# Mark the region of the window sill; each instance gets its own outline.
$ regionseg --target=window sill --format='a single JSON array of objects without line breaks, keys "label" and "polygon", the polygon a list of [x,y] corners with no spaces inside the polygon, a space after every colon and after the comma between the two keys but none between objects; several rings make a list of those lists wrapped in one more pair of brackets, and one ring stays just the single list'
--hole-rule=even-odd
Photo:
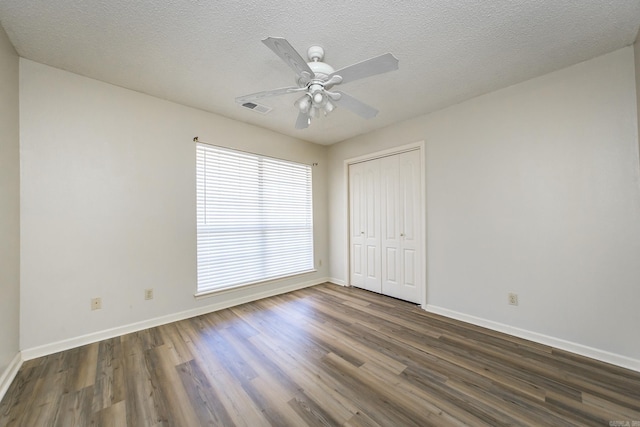
[{"label": "window sill", "polygon": [[220,295],[242,289],[248,289],[260,286],[270,282],[273,282],[279,280],[287,279],[303,275],[317,272],[316,268],[289,275],[269,278],[264,280],[243,284],[217,289],[202,292],[198,292],[193,295],[196,300],[205,299],[214,296]]}]

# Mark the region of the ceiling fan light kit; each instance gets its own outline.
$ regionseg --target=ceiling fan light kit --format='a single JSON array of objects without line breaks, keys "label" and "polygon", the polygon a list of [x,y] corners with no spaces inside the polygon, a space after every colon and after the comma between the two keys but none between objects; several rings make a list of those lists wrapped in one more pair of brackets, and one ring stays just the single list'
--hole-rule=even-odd
[{"label": "ceiling fan light kit", "polygon": [[296,129],[303,129],[309,126],[312,118],[319,118],[321,112],[326,116],[339,106],[351,111],[366,119],[377,116],[378,110],[342,92],[335,92],[329,91],[333,86],[391,71],[398,69],[398,60],[390,53],[382,55],[336,70],[328,64],[324,63],[324,49],[319,46],[312,46],[307,49],[307,56],[310,62],[305,61],[285,38],[269,37],[261,41],[294,70],[296,77],[297,86],[283,88],[251,94],[236,98],[236,102],[240,104],[252,103],[265,97],[276,96],[300,92],[304,92],[303,96],[297,99],[294,103],[299,112],[295,125]]}]

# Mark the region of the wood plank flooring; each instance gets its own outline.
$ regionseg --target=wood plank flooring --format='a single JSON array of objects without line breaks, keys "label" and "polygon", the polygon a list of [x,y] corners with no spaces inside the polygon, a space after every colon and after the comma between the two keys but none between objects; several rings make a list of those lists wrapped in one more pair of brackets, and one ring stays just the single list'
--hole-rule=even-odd
[{"label": "wood plank flooring", "polygon": [[431,426],[467,425],[474,426],[523,425],[537,426],[640,425],[640,374],[562,351],[424,312],[415,305],[354,288],[325,284],[127,335],[25,362],[0,405],[0,426],[352,426]]}]

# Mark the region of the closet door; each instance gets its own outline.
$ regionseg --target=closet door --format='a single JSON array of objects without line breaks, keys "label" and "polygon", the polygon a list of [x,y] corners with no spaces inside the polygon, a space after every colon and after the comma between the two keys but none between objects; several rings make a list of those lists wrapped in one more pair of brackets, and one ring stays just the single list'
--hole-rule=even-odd
[{"label": "closet door", "polygon": [[381,158],[381,200],[383,212],[381,236],[381,269],[383,294],[399,298],[402,279],[401,275],[400,260],[402,248],[401,237],[401,208],[402,204],[398,155]]},{"label": "closet door", "polygon": [[381,200],[383,212],[381,224],[382,226],[381,235],[382,294],[417,303],[421,303],[419,283],[421,279],[419,259],[421,229],[420,224],[420,181],[420,158],[419,151],[412,151],[387,157],[381,159]]},{"label": "closet door", "polygon": [[355,164],[349,165],[350,235],[350,272],[352,285],[376,292],[381,293],[380,238],[380,202],[379,189],[380,164],[379,159]]},{"label": "closet door", "polygon": [[422,259],[421,248],[422,231],[421,224],[422,211],[421,206],[421,164],[419,151],[411,151],[399,155],[399,165],[401,193],[401,254],[399,267],[402,273],[402,277],[400,289],[400,298],[417,303],[422,303],[420,292],[422,280],[421,273],[422,269],[420,264]]}]

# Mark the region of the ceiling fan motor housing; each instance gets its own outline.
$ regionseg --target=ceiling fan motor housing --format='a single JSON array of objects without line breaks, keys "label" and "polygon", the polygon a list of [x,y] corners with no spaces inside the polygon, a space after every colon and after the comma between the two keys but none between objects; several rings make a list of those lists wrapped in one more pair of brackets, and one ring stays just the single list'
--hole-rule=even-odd
[{"label": "ceiling fan motor housing", "polygon": [[326,80],[330,74],[332,74],[335,70],[329,65],[323,62],[309,62],[308,64],[315,74],[316,78],[319,79]]},{"label": "ceiling fan motor housing", "polygon": [[[311,82],[316,81],[320,83],[328,80],[328,76],[335,72],[334,68],[322,61],[324,57],[324,49],[319,46],[312,46],[307,50],[307,54],[309,61],[307,64],[314,74],[311,79]],[[297,79],[297,83],[299,87],[307,86],[310,82],[302,77]]]},{"label": "ceiling fan motor housing", "polygon": [[[314,73],[314,76],[312,76],[312,81],[315,80],[321,82],[328,80],[328,76],[332,74],[335,71],[333,67],[323,62],[309,62],[308,65]],[[297,79],[298,87],[303,87],[310,83],[302,77]]]}]

